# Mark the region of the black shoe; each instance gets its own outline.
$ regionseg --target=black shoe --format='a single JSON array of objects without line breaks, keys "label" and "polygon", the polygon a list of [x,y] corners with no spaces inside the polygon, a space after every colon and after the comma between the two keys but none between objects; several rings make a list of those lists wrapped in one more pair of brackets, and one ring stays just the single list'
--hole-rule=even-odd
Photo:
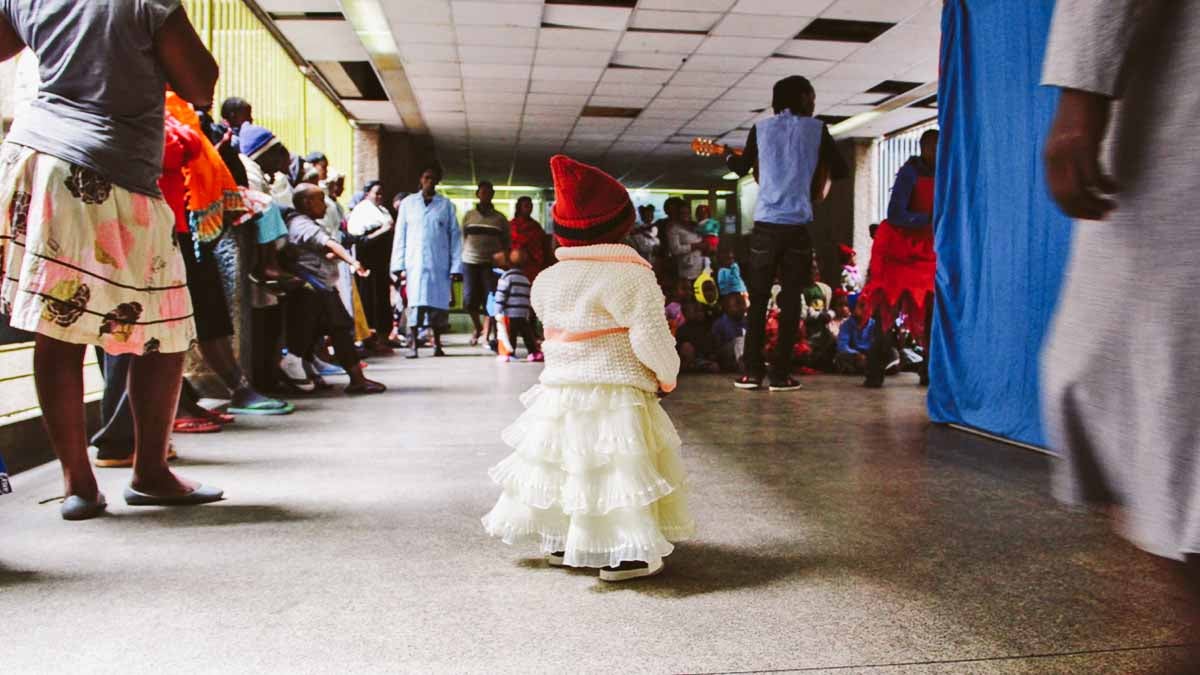
[{"label": "black shoe", "polygon": [[769,391],[774,392],[781,392],[796,391],[802,389],[802,385],[792,377],[789,376],[784,378],[771,378],[769,384]]},{"label": "black shoe", "polygon": [[445,357],[446,353],[443,351],[442,347],[438,346],[433,353],[433,357]]},{"label": "black shoe", "polygon": [[883,387],[884,383],[883,378],[873,377],[867,377],[863,383],[863,387],[871,389],[878,389]]},{"label": "black shoe", "polygon": [[745,375],[734,382],[735,388],[745,390],[759,390],[762,386],[762,378],[748,375]]},{"label": "black shoe", "polygon": [[929,375],[928,368],[922,368],[919,373],[919,387],[930,387],[930,379]]}]

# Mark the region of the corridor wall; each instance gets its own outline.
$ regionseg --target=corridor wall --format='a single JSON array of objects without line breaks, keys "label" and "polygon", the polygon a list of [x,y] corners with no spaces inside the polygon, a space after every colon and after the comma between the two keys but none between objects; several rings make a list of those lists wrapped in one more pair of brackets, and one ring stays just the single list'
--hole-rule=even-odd
[{"label": "corridor wall", "polygon": [[929,412],[933,421],[962,424],[1025,443],[1045,445],[1039,407],[1038,369],[1039,355],[1059,292],[1069,247],[1071,223],[1049,199],[1040,154],[1057,100],[1056,91],[1038,86],[1054,0],[946,0],[943,14],[938,116],[942,131],[938,162],[935,226],[938,259],[936,315],[932,334]]}]

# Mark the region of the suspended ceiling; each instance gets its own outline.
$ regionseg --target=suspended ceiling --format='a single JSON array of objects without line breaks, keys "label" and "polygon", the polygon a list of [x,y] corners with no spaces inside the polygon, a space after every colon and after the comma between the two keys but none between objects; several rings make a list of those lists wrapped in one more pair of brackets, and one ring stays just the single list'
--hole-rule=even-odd
[{"label": "suspended ceiling", "polygon": [[547,185],[546,159],[561,151],[602,166],[632,186],[717,186],[725,171],[718,160],[694,157],[688,143],[698,135],[740,145],[753,122],[770,113],[771,85],[791,73],[810,77],[817,91],[817,109],[843,137],[883,135],[934,117],[941,0],[574,0],[258,0],[286,38],[342,98],[343,106],[360,121],[432,135],[450,180],[463,183],[487,178],[499,184]]}]

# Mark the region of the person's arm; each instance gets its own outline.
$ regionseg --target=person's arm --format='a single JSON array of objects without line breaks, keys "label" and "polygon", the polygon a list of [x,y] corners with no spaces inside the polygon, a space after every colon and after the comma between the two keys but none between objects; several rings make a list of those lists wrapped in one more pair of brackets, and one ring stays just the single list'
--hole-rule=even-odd
[{"label": "person's arm", "polygon": [[397,232],[393,241],[393,245],[390,264],[390,270],[394,275],[399,276],[403,274],[405,270],[405,261],[407,238],[407,225],[404,205],[402,202],[399,212],[397,226]]},{"label": "person's arm", "polygon": [[447,232],[450,255],[450,272],[452,276],[461,276],[463,272],[462,253],[464,232],[460,227],[453,204],[447,201],[446,208],[449,214],[449,227]]},{"label": "person's arm", "polygon": [[508,294],[510,284],[508,275],[502,275],[498,281],[494,297],[496,305],[502,310],[507,308]]},{"label": "person's arm", "polygon": [[370,270],[364,268],[361,262],[354,258],[347,250],[331,237],[326,236],[325,242],[325,246],[334,256],[350,266],[353,271],[360,277],[366,277],[370,275]]},{"label": "person's arm", "polygon": [[887,219],[889,223],[902,227],[915,228],[929,225],[932,221],[932,214],[910,211],[908,207],[911,201],[918,177],[917,170],[913,166],[907,164],[900,169],[895,180],[889,202]]},{"label": "person's arm", "polygon": [[748,174],[755,168],[758,158],[757,140],[756,127],[752,127],[749,133],[745,149],[741,155],[730,154],[726,159],[726,163],[729,168],[740,176],[744,176]]},{"label": "person's arm", "polygon": [[23,40],[9,22],[7,16],[0,14],[0,61],[5,61],[14,57],[24,50],[26,46]]},{"label": "person's arm", "polygon": [[831,135],[827,126],[823,126],[821,144],[819,150],[820,161],[826,164],[829,168],[831,180],[841,180],[849,177],[849,167],[841,153],[837,148],[836,142]]},{"label": "person's arm", "polygon": [[1131,48],[1145,19],[1163,3],[1143,0],[1059,0],[1056,7],[1044,63],[1043,84],[1063,89],[1057,111],[1044,151],[1048,186],[1055,200],[1067,215],[1086,220],[1101,219],[1117,206],[1108,196],[1116,193],[1119,187],[1100,165],[1101,146],[1108,126],[1113,100],[1121,97]]},{"label": "person's arm", "polygon": [[219,75],[219,66],[192,26],[184,8],[180,7],[169,15],[154,34],[154,47],[157,60],[163,68],[170,86],[180,97],[198,107],[210,107],[213,103],[215,85]]},{"label": "person's arm", "polygon": [[663,295],[651,270],[638,268],[644,278],[622,287],[619,292],[605,297],[605,307],[618,324],[629,328],[629,337],[633,351],[638,360],[654,373],[662,391],[669,393],[675,389],[680,365],[680,360],[676,348],[676,341],[670,330],[663,309],[665,303]]}]

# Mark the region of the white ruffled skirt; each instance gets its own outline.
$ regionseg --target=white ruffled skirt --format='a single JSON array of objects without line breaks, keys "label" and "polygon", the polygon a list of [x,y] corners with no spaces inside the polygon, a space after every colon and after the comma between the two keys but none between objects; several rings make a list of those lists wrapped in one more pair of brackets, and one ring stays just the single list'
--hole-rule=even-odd
[{"label": "white ruffled skirt", "polygon": [[527,411],[503,433],[503,440],[515,451],[489,471],[490,477],[504,489],[495,507],[481,520],[487,532],[509,544],[528,541],[538,542],[543,553],[565,552],[565,564],[576,567],[614,567],[625,561],[654,561],[673,552],[672,542],[690,537],[695,530],[684,495],[685,475],[679,455],[680,439],[654,394],[633,387],[617,385],[554,386],[537,385],[521,396]]}]

